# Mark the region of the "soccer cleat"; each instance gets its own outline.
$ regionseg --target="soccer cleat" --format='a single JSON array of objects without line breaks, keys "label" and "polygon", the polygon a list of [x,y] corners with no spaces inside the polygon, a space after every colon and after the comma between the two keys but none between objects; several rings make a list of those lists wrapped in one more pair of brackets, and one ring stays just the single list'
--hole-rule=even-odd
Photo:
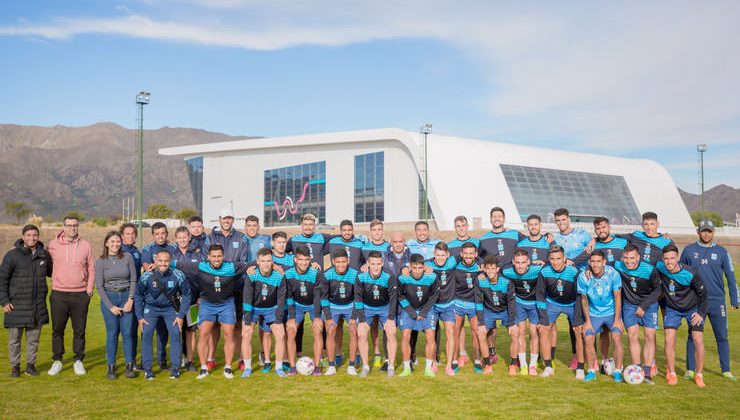
[{"label": "soccer cleat", "polygon": [[74,362],[73,367],[74,372],[76,375],[81,376],[86,374],[86,370],[81,360],[78,360]]},{"label": "soccer cleat", "polygon": [[585,376],[583,380],[584,382],[588,382],[596,380],[597,377],[595,372],[593,371],[589,371]]},{"label": "soccer cleat", "polygon": [[318,366],[316,366],[313,371],[312,376],[321,376],[321,368]]},{"label": "soccer cleat", "polygon": [[678,381],[677,378],[677,376],[675,372],[671,373],[666,373],[666,380],[668,385],[676,385]]},{"label": "soccer cleat", "polygon": [[339,367],[342,365],[343,359],[343,355],[341,354],[337,355],[335,355],[335,364],[338,368]]},{"label": "soccer cleat", "polygon": [[373,358],[373,367],[379,368],[382,366],[383,362],[382,357],[378,354],[376,354]]},{"label": "soccer cleat", "polygon": [[658,369],[656,364],[654,360],[651,366],[651,377],[657,377],[658,373]]},{"label": "soccer cleat", "polygon": [[684,373],[683,378],[686,380],[693,380],[695,376],[695,372],[692,370],[688,370]]},{"label": "soccer cleat", "polygon": [[457,361],[453,361],[451,365],[453,370],[456,372],[458,372],[460,369],[459,365]]},{"label": "soccer cleat", "polygon": [[578,362],[576,357],[573,357],[570,363],[569,368],[571,370],[576,370],[578,365]]},{"label": "soccer cleat", "polygon": [[614,382],[623,382],[623,377],[622,372],[618,371],[613,372],[613,376]]},{"label": "soccer cleat", "polygon": [[473,368],[475,373],[483,373],[483,366],[479,363],[475,363]]},{"label": "soccer cleat", "polygon": [[226,379],[233,379],[234,377],[232,369],[230,366],[227,366],[224,368],[223,375]]},{"label": "soccer cleat", "polygon": [[382,365],[380,369],[381,372],[387,372],[389,369],[389,365],[387,359]]},{"label": "soccer cleat", "polygon": [[534,366],[530,366],[528,372],[530,376],[536,376],[538,375],[537,368]]},{"label": "soccer cleat", "polygon": [[445,373],[449,376],[455,376],[456,374],[455,370],[451,367],[449,366],[445,368]]},{"label": "soccer cleat", "polygon": [[326,371],[325,374],[326,376],[330,376],[336,374],[336,367],[334,366],[329,366]]},{"label": "soccer cleat", "polygon": [[[239,360],[237,366],[237,370],[244,370],[245,364],[246,363],[242,360]],[[262,366],[264,365],[259,365]]]},{"label": "soccer cleat", "polygon": [[540,376],[540,377],[545,378],[551,377],[554,376],[554,370],[552,367],[548,366],[547,365]]},{"label": "soccer cleat", "polygon": [[196,379],[200,380],[205,378],[209,376],[209,371],[206,369],[201,369],[198,376],[197,375]]},{"label": "soccer cleat", "polygon": [[585,376],[585,373],[583,369],[576,369],[575,379],[578,380],[584,380]]},{"label": "soccer cleat", "polygon": [[737,381],[737,379],[732,373],[728,371],[729,372],[723,372],[722,375],[724,378],[733,381]]},{"label": "soccer cleat", "polygon": [[250,377],[252,373],[252,369],[250,368],[245,368],[240,376],[240,377],[244,379]]},{"label": "soccer cleat", "polygon": [[198,367],[197,369],[196,365],[191,362],[190,361],[186,367],[186,371],[189,372],[198,372]]},{"label": "soccer cleat", "polygon": [[649,385],[655,385],[655,382],[651,379],[646,377],[643,381],[644,384]]},{"label": "soccer cleat", "polygon": [[351,376],[355,376],[359,374],[358,373],[355,367],[356,366],[348,366],[347,369],[347,374]]},{"label": "soccer cleat", "polygon": [[12,378],[19,378],[20,376],[20,365],[14,365],[13,367],[12,365],[10,376]]},{"label": "soccer cleat", "polygon": [[528,368],[525,366],[523,366],[519,368],[519,375],[525,376],[529,374]]},{"label": "soccer cleat", "polygon": [[387,376],[388,378],[392,378],[394,376],[395,372],[394,368],[393,367],[389,367],[387,371]]},{"label": "soccer cleat", "polygon": [[705,388],[706,386],[703,380],[703,374],[701,373],[697,373],[696,375],[695,373],[694,381],[696,385],[700,388]]},{"label": "soccer cleat", "polygon": [[169,379],[174,380],[175,380],[179,379],[180,375],[179,370],[175,371],[171,371],[169,378]]},{"label": "soccer cleat", "polygon": [[482,374],[485,375],[489,375],[493,373],[492,368],[490,365],[488,365],[484,367]]},{"label": "soccer cleat", "polygon": [[262,373],[269,373],[272,368],[272,363],[270,362],[265,362],[261,370]]},{"label": "soccer cleat", "polygon": [[427,369],[425,369],[424,375],[427,377],[434,378],[436,375],[434,371],[433,372],[431,368]]},{"label": "soccer cleat", "polygon": [[411,369],[409,368],[404,368],[400,374],[398,375],[401,377],[407,377],[411,375]]},{"label": "soccer cleat", "polygon": [[286,372],[282,369],[276,369],[276,371],[275,372],[278,377],[286,377],[288,376]]},{"label": "soccer cleat", "polygon": [[294,376],[298,373],[297,372],[295,367],[290,367],[289,371],[287,372],[288,376]]},{"label": "soccer cleat", "polygon": [[28,376],[38,376],[39,374],[39,372],[37,371],[34,363],[28,363],[25,371],[24,372],[25,375]]},{"label": "soccer cleat", "polygon": [[209,371],[212,370],[214,370],[217,366],[217,364],[215,360],[210,360],[208,361],[207,362],[207,367]]},{"label": "soccer cleat", "polygon": [[147,380],[154,380],[155,378],[154,373],[151,371],[146,371],[145,374],[144,379]]},{"label": "soccer cleat", "polygon": [[508,370],[508,375],[511,376],[516,376],[517,374],[517,366],[515,365],[509,365]]},{"label": "soccer cleat", "polygon": [[463,367],[469,360],[468,356],[465,354],[461,354],[458,358],[458,363],[460,367]]},{"label": "soccer cleat", "polygon": [[366,378],[368,375],[370,371],[369,367],[362,369],[358,376],[360,378]]}]

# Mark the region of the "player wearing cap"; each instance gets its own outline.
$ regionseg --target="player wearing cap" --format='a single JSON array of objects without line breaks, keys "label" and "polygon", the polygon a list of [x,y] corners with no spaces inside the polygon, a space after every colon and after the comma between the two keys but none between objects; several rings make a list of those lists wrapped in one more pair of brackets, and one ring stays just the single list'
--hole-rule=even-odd
[{"label": "player wearing cap", "polygon": [[[702,220],[699,225],[697,232],[699,237],[697,242],[686,247],[681,254],[681,263],[695,268],[704,282],[708,297],[708,318],[711,323],[717,345],[721,368],[723,377],[735,381],[735,377],[730,371],[730,353],[728,337],[727,309],[723,276],[726,277],[731,306],[738,310],[738,289],[734,273],[734,268],[729,254],[725,248],[713,242],[715,226],[710,220]],[[687,341],[687,372],[690,377],[695,370],[694,350],[693,341],[690,337]]]}]

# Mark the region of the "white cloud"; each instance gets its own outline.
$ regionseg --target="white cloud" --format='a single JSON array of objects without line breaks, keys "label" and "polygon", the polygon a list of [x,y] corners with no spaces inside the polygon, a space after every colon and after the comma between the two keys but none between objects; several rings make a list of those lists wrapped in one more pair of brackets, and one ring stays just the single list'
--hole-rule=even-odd
[{"label": "white cloud", "polygon": [[0,28],[0,34],[65,40],[83,34],[104,34],[256,50],[275,50],[304,45],[337,46],[383,39],[416,38],[439,40],[468,52],[489,75],[490,91],[484,105],[496,122],[500,138],[517,132],[539,137],[571,138],[584,147],[621,152],[660,145],[687,146],[705,138],[715,144],[737,143],[740,109],[740,37],[736,28],[740,18],[740,3],[731,1],[600,2],[554,3],[525,3],[427,0],[399,2],[379,1],[198,0],[139,0],[136,13],[120,8],[122,15],[104,18],[62,18],[44,23],[23,22]]}]

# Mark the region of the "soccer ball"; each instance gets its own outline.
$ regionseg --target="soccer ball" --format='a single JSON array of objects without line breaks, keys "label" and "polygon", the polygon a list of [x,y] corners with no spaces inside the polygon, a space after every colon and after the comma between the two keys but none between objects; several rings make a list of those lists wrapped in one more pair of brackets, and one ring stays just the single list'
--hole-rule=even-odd
[{"label": "soccer ball", "polygon": [[315,365],[312,359],[308,357],[304,356],[299,359],[296,363],[296,369],[298,373],[305,376],[313,373]]},{"label": "soccer ball", "polygon": [[614,358],[610,358],[605,361],[604,365],[604,371],[606,375],[612,376],[616,369],[615,362]]},{"label": "soccer ball", "polygon": [[624,370],[624,379],[628,384],[635,385],[642,383],[644,379],[644,372],[642,368],[638,365],[628,365]]}]

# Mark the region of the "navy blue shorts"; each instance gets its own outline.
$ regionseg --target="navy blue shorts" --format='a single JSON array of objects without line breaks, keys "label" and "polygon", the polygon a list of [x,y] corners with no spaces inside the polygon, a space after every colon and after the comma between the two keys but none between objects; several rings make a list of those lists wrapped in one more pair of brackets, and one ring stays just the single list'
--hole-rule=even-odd
[{"label": "navy blue shorts", "polygon": [[579,326],[583,324],[583,320],[576,320],[574,316],[574,305],[563,305],[555,304],[551,302],[547,302],[547,307],[548,325],[552,325],[556,322],[558,317],[562,314],[565,314],[572,326]]},{"label": "navy blue shorts", "polygon": [[332,319],[334,323],[338,323],[339,319],[342,318],[347,322],[352,318],[353,314],[353,304],[351,303],[347,305],[336,305],[330,304],[330,310]]},{"label": "navy blue shorts", "polygon": [[704,324],[704,320],[697,326],[693,326],[691,323],[691,317],[693,313],[698,312],[697,307],[689,311],[683,312],[678,311],[667,306],[665,312],[664,325],[664,329],[678,329],[682,323],[682,319],[686,319],[690,331],[703,332]]},{"label": "navy blue shorts", "polygon": [[305,318],[305,314],[309,314],[311,321],[313,321],[316,315],[314,312],[314,308],[313,305],[307,306],[302,305],[294,302],[295,310],[295,320],[298,325],[303,322]]},{"label": "navy blue shorts", "polygon": [[649,306],[642,317],[638,317],[635,313],[639,306],[624,302],[622,309],[622,317],[625,328],[629,328],[635,325],[643,326],[645,328],[658,329],[658,304],[657,302]]},{"label": "navy blue shorts", "polygon": [[535,303],[530,304],[523,304],[517,301],[516,308],[516,318],[514,323],[518,324],[527,320],[528,319],[531,324],[539,324],[539,314]]},{"label": "navy blue shorts", "polygon": [[487,330],[492,330],[490,329],[496,328],[496,322],[500,321],[503,326],[508,327],[509,325],[509,320],[508,311],[494,312],[490,310],[484,308],[483,315],[484,313],[484,323]]},{"label": "navy blue shorts", "polygon": [[592,316],[590,317],[592,326],[592,329],[584,331],[586,336],[594,336],[600,333],[602,329],[602,327],[606,327],[610,332],[623,332],[618,328],[613,327],[614,315],[609,315],[601,317]]},{"label": "navy blue shorts", "polygon": [[364,308],[365,322],[368,324],[372,324],[376,316],[379,324],[379,328],[383,328],[385,323],[388,319],[388,313],[389,309],[387,305],[380,307],[373,307],[365,305]]},{"label": "navy blue shorts", "polygon": [[439,305],[435,304],[433,308],[437,319],[443,322],[455,322],[454,302],[450,302],[445,304]]},{"label": "navy blue shorts", "polygon": [[430,310],[427,314],[425,318],[421,320],[412,319],[407,312],[403,310],[400,315],[398,322],[399,328],[402,330],[406,330],[421,331],[429,329],[433,330],[436,329],[436,322],[437,320],[435,311]]},{"label": "navy blue shorts", "polygon": [[253,308],[251,319],[251,323],[254,324],[259,323],[259,328],[264,331],[271,332],[270,325],[276,322],[276,306],[271,308]]},{"label": "navy blue shorts", "polygon": [[467,316],[469,320],[476,317],[476,312],[474,303],[455,300],[454,309],[455,316],[459,316],[463,317]]},{"label": "navy blue shorts", "polygon": [[201,299],[198,312],[199,324],[205,321],[224,324],[228,324],[232,325],[236,324],[236,312],[233,298],[221,304],[213,304]]}]

